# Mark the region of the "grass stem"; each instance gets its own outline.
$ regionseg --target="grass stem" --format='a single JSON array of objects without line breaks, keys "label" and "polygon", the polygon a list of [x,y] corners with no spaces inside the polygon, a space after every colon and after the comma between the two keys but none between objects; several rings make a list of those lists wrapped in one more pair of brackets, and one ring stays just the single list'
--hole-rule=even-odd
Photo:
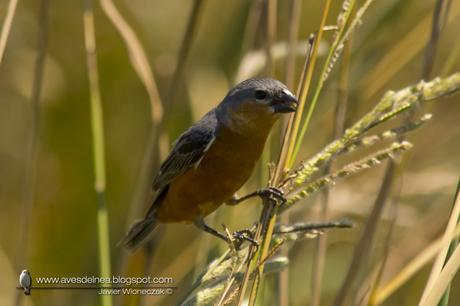
[{"label": "grass stem", "polygon": [[[266,258],[272,236],[277,214],[277,210],[276,203],[268,203],[268,200],[261,215],[261,221],[258,226],[255,238],[258,241],[263,240],[256,255],[252,260],[250,267],[257,268],[257,272],[254,279],[251,289],[250,294],[249,306],[255,305],[257,295],[261,279],[264,269],[264,264],[262,264],[257,267],[257,261],[261,258]],[[301,91],[299,107],[294,118],[292,132],[288,139],[295,140],[300,122],[302,111],[308,92],[309,85],[312,77],[319,45],[328,14],[331,2],[331,0],[327,0],[324,6],[323,14],[317,36],[316,42],[313,46],[312,55],[312,60],[308,66],[304,83],[299,91]],[[278,164],[276,173],[280,173],[280,169],[286,168],[286,164],[290,159],[290,153],[292,150],[293,141],[288,141],[287,155],[283,165]],[[246,274],[251,272],[246,270]],[[244,291],[239,294],[244,295]]]},{"label": "grass stem", "polygon": [[[83,16],[84,31],[86,54],[90,93],[91,127],[93,146],[93,156],[95,183],[95,189],[97,197],[97,219],[98,239],[100,276],[104,278],[111,278],[110,250],[109,227],[105,188],[106,188],[105,159],[104,144],[103,115],[97,66],[97,60],[95,34],[93,4],[93,0],[85,0]],[[112,295],[101,295],[102,303],[103,306],[112,306]]]},{"label": "grass stem", "polygon": [[13,20],[15,15],[18,2],[18,0],[10,0],[8,6],[6,16],[4,20],[0,36],[0,65],[2,62],[3,58],[6,47],[7,41],[10,33]]}]

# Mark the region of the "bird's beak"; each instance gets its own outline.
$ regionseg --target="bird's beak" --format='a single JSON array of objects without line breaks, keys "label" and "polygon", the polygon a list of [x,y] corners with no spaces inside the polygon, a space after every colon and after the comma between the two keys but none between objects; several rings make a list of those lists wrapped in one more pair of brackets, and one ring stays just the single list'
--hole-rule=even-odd
[{"label": "bird's beak", "polygon": [[284,90],[281,96],[277,98],[272,101],[271,105],[275,113],[288,113],[296,111],[298,105],[298,101],[296,97],[290,92],[288,90]]}]

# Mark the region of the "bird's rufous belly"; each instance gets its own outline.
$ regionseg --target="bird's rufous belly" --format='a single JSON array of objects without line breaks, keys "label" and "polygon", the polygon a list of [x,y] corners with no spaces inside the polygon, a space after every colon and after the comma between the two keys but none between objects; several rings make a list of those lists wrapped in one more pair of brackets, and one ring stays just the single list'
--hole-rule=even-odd
[{"label": "bird's rufous belly", "polygon": [[[248,180],[263,147],[264,143],[237,144],[227,141],[225,143],[216,138],[216,140],[197,167],[189,169],[183,174],[179,176],[170,184],[168,192],[165,198],[160,205],[156,213],[156,218],[163,222],[193,222],[199,218],[207,216],[214,211],[227,200]],[[245,150],[235,150],[235,145],[245,145]],[[240,154],[233,153],[240,152]]]}]

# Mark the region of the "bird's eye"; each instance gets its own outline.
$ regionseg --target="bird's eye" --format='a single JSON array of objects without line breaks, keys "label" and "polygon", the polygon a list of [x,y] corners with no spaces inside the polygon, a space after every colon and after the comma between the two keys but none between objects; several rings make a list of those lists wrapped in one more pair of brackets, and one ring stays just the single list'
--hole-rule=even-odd
[{"label": "bird's eye", "polygon": [[267,97],[267,93],[265,91],[261,90],[256,90],[254,95],[257,100],[263,100]]}]

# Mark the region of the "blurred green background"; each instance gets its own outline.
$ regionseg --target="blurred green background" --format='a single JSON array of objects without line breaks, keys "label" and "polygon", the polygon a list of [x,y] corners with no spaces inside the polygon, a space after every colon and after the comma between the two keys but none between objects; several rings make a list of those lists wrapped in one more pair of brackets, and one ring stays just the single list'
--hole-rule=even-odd
[{"label": "blurred green background", "polygon": [[[98,275],[96,211],[92,157],[88,80],[86,68],[82,17],[83,1],[50,1],[48,43],[40,115],[37,176],[27,242],[19,242],[28,146],[31,135],[31,96],[40,1],[19,1],[0,72],[0,305],[13,305],[16,298],[17,277],[21,269],[28,268],[33,276],[75,276]],[[121,37],[95,2],[95,15],[98,64],[103,107],[107,174],[107,202],[109,215],[112,274],[120,274],[123,249],[117,245],[132,220],[128,219],[130,208],[134,203],[151,124],[149,99],[129,61],[129,56]],[[394,198],[397,213],[390,259],[384,277],[390,277],[444,230],[460,170],[460,106],[457,96],[436,101],[423,111],[433,112],[434,117],[428,124],[408,137],[416,146],[410,153],[403,173],[398,178],[399,196]],[[416,82],[421,78],[424,46],[429,39],[434,0],[381,1],[375,0],[353,38],[346,122],[348,126],[373,107],[386,90],[395,90]],[[165,115],[167,133],[172,141],[194,121],[218,103],[233,84],[242,58],[246,24],[251,0],[204,1],[203,9],[175,102]],[[123,0],[115,3],[141,40],[153,69],[161,96],[166,105],[179,49],[193,2],[176,0],[163,1]],[[357,223],[352,230],[334,230],[329,233],[328,250],[321,305],[330,305],[342,282],[361,231],[379,187],[384,167],[379,166],[335,186],[330,199],[331,219],[347,217]],[[173,277],[178,288],[172,296],[148,297],[146,303],[153,305],[174,305],[184,297],[194,278],[206,262],[220,254],[226,246],[218,240],[206,237],[192,226],[176,224],[165,227],[149,275]],[[337,98],[337,78],[333,76],[328,82],[299,155],[305,160],[331,140],[335,102]],[[303,240],[290,247],[290,298],[293,305],[307,305],[310,296],[313,240]],[[433,76],[451,73],[460,70],[460,62],[445,68],[446,60],[459,42],[460,2],[454,0],[438,44]],[[24,305],[98,305],[100,297],[91,291],[50,290],[33,292],[32,298],[24,298]],[[233,230],[248,227],[258,218],[260,207],[255,200],[236,207],[221,207],[210,219],[215,228],[223,223]],[[383,305],[416,305],[423,289],[429,270],[428,265]],[[318,28],[323,2],[304,0],[300,14],[299,39],[303,41]],[[314,196],[293,208],[293,221],[318,220],[318,196]],[[277,42],[286,41],[288,28],[288,1],[280,0],[278,6]],[[391,213],[389,207],[384,214],[374,247],[375,259],[381,256]],[[142,269],[142,254],[135,254],[128,262],[128,275],[138,275]],[[261,186],[261,166],[240,193],[245,193]],[[455,278],[451,295],[451,306],[460,304],[460,278]],[[276,61],[276,78],[284,80],[284,59]],[[341,3],[334,0],[329,22],[333,24]],[[28,246],[23,262],[17,262],[19,247],[22,243]],[[8,1],[2,0],[0,4],[0,20],[4,20]],[[303,54],[298,55],[296,81],[302,68]],[[410,239],[410,244],[397,245],[402,239]],[[272,145],[276,148],[279,136],[274,135]],[[269,276],[266,283],[274,283],[277,277]],[[262,48],[262,43],[255,41],[254,50]],[[116,299],[122,306],[130,301]],[[272,293],[265,291],[268,301]],[[330,37],[326,35],[325,48]]]}]

